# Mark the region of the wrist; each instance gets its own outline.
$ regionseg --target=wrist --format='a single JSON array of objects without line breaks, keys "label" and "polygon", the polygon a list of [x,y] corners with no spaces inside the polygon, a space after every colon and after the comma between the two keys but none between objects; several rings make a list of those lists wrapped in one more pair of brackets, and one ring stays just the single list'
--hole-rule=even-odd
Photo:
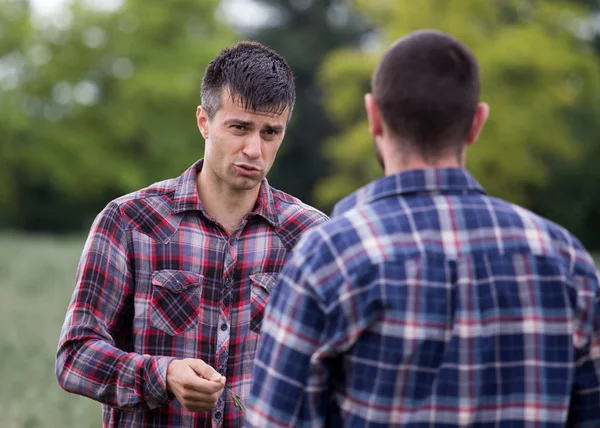
[{"label": "wrist", "polygon": [[172,380],[173,372],[175,369],[174,365],[178,364],[178,360],[174,359],[168,363],[166,370],[165,381],[165,387],[166,391],[170,394],[173,394],[172,385]]},{"label": "wrist", "polygon": [[143,395],[150,409],[153,409],[162,406],[166,401],[170,399],[170,395],[167,389],[168,385],[167,376],[168,367],[175,358],[162,356],[154,357],[148,356],[148,360],[146,364],[147,369],[143,381]]}]

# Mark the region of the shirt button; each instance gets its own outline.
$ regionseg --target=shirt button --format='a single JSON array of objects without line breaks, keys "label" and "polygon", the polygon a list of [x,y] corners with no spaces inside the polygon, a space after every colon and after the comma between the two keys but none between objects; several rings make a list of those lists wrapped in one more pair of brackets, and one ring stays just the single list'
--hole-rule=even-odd
[{"label": "shirt button", "polygon": [[218,412],[215,412],[214,416],[216,419],[220,419],[222,415],[221,412],[217,411]]},{"label": "shirt button", "polygon": [[182,287],[181,284],[177,283],[176,285],[175,283],[174,290],[177,292],[181,291]]},{"label": "shirt button", "polygon": [[224,331],[226,331],[228,329],[228,325],[225,323],[224,322],[221,326],[221,330]]},{"label": "shirt button", "polygon": [[220,368],[219,367],[218,372],[221,376],[224,376],[225,372],[225,369],[224,368]]}]

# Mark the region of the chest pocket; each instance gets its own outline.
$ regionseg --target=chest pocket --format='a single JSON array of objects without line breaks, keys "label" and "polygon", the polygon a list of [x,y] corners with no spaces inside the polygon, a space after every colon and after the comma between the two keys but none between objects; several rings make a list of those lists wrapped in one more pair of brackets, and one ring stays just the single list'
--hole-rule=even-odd
[{"label": "chest pocket", "polygon": [[265,308],[272,290],[276,282],[277,277],[277,273],[258,273],[250,275],[251,283],[251,312],[250,329],[256,333],[260,333]]},{"label": "chest pocket", "polygon": [[200,315],[200,304],[203,275],[188,271],[172,270],[162,270],[153,272],[152,279],[152,296],[150,314],[151,326],[171,335],[177,335],[197,327]]}]

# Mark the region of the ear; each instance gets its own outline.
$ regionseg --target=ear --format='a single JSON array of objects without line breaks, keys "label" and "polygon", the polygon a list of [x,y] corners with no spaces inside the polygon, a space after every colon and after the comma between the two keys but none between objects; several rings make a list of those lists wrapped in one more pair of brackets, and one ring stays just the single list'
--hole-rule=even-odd
[{"label": "ear", "polygon": [[381,115],[380,109],[371,93],[367,93],[364,98],[366,111],[367,113],[370,134],[375,138],[383,136],[383,121]]},{"label": "ear", "polygon": [[199,129],[201,134],[206,141],[209,136],[209,119],[208,114],[205,109],[202,108],[202,106],[198,106],[196,114],[197,120],[197,125]]},{"label": "ear", "polygon": [[480,103],[477,107],[474,115],[472,125],[467,137],[466,145],[469,146],[476,142],[489,116],[490,109],[488,103]]}]

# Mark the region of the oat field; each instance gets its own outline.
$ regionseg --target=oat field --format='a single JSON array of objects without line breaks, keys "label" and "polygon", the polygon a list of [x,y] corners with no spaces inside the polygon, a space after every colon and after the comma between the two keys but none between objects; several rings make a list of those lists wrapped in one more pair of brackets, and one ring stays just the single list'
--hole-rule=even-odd
[{"label": "oat field", "polygon": [[58,385],[54,376],[54,361],[60,329],[73,288],[74,274],[85,236],[65,238],[2,233],[0,237],[0,424],[3,428],[92,428],[101,427],[101,406],[95,402],[64,392]]}]

